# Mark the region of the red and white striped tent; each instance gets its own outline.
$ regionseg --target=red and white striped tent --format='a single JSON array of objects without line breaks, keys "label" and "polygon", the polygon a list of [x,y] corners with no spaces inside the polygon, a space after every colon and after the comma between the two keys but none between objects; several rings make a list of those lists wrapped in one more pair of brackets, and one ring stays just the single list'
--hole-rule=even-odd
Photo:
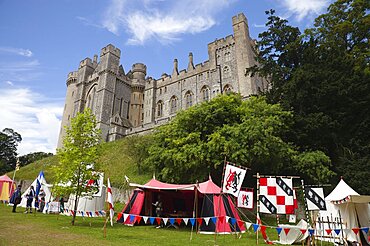
[{"label": "red and white striped tent", "polygon": [[[227,194],[222,194],[221,189],[210,179],[202,183],[194,184],[170,184],[159,181],[154,178],[143,185],[133,184],[129,186],[136,187],[131,196],[129,201],[119,216],[118,222],[126,224],[133,224],[128,215],[132,215],[156,217],[154,204],[157,200],[159,194],[163,204],[163,211],[164,217],[169,218],[184,219],[195,218],[207,221],[202,223],[199,228],[200,233],[226,233],[241,232],[245,231],[245,225],[240,223],[231,223],[228,218],[238,221],[241,221],[235,205],[235,200]],[[125,214],[126,218],[121,215]]]}]

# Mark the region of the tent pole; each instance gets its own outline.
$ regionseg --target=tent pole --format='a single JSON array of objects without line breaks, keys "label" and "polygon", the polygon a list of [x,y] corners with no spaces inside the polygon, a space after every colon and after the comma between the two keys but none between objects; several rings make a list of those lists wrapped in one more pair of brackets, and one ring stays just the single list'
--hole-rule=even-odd
[{"label": "tent pole", "polygon": [[[304,181],[305,180],[301,179],[301,183],[303,194],[304,204],[305,208],[305,212],[307,223],[308,224],[307,228],[307,230],[310,225],[310,219],[308,207],[306,197],[305,186]],[[310,237],[309,236],[308,241],[309,241],[314,244],[314,238],[311,238],[314,236]],[[311,217],[311,221],[312,223],[312,219]],[[309,242],[308,243],[309,245]]]},{"label": "tent pole", "polygon": [[[219,202],[217,212],[218,213],[214,216],[216,217],[215,229],[214,242],[216,246],[217,231],[217,227],[218,221],[217,215],[221,214],[220,213],[220,206],[223,193],[223,184],[225,169],[226,161],[226,157],[225,155],[224,161],[221,183],[221,190],[219,196]],[[226,216],[225,219],[226,221]]]},{"label": "tent pole", "polygon": [[[193,212],[192,215],[194,219],[195,217],[195,211],[196,207],[195,209],[196,203],[196,195],[194,195],[194,201],[193,208]],[[194,226],[192,225],[191,233],[190,238],[190,242],[192,239],[193,230]],[[194,193],[196,194],[196,190]],[[196,187],[193,188],[196,189]]]},{"label": "tent pole", "polygon": [[342,241],[345,242],[346,242],[344,238],[343,226],[342,221],[340,210],[338,209],[339,221],[342,237]]}]

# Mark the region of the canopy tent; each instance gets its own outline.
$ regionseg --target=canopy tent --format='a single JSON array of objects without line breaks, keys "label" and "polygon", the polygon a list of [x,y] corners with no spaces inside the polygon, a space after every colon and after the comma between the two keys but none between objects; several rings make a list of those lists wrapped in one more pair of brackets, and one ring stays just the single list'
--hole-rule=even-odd
[{"label": "canopy tent", "polygon": [[[18,205],[21,207],[26,207],[26,205],[27,201],[26,196],[29,192],[31,186],[33,186],[36,192],[37,195],[42,188],[45,193],[45,202],[47,203],[53,200],[50,189],[51,185],[47,183],[43,171],[40,171],[40,172],[38,176],[26,190],[22,195],[22,199],[20,204]],[[32,203],[32,207],[35,207],[35,198]],[[46,212],[47,208],[47,206],[45,206],[43,212]]]},{"label": "canopy tent", "polygon": [[[97,191],[91,195],[87,195],[79,197],[78,201],[77,210],[76,216],[84,216],[93,217],[102,216],[104,213],[104,209],[106,194],[106,188],[103,183],[104,175],[103,173],[99,173],[99,178],[96,180],[90,180],[86,186],[93,186],[97,188]],[[75,194],[71,194],[66,204],[64,204],[64,215],[72,215],[72,211],[74,211],[75,200],[76,200]]]},{"label": "canopy tent", "polygon": [[9,201],[11,195],[14,191],[15,184],[12,179],[11,179],[6,175],[2,175],[4,176],[0,176],[0,201],[7,202]]},{"label": "canopy tent", "polygon": [[[241,220],[230,196],[226,194],[221,194],[221,190],[209,177],[209,180],[198,184],[172,184],[164,183],[153,178],[147,183],[143,185],[130,183],[130,186],[136,187],[132,194],[128,203],[122,211],[122,214],[126,214],[155,217],[155,208],[151,204],[156,203],[159,194],[163,203],[163,215],[170,218],[192,218],[197,217],[201,218],[222,217],[224,218],[229,217]],[[235,222],[232,226],[226,219],[216,219],[216,225],[212,222],[206,223],[202,223],[199,229],[201,233],[228,233],[245,231],[244,223],[240,228]],[[134,224],[128,217],[120,216],[117,222],[128,224]],[[194,212],[194,203],[198,209]]]},{"label": "canopy tent", "polygon": [[[343,229],[343,237],[348,240],[354,242],[362,242],[363,245],[368,245],[369,243],[367,236],[361,229],[357,235],[352,229],[355,228],[362,228],[370,226],[370,196],[363,196],[354,191],[342,178],[335,188],[325,199],[327,206],[327,211],[320,211],[318,217],[326,223],[317,224],[316,226],[324,230],[329,229]],[[336,220],[342,222],[341,228],[337,228],[340,226],[336,223],[328,223],[328,220],[332,222]],[[324,238],[325,241],[333,240],[330,238]],[[340,241],[340,236],[335,240]]]}]

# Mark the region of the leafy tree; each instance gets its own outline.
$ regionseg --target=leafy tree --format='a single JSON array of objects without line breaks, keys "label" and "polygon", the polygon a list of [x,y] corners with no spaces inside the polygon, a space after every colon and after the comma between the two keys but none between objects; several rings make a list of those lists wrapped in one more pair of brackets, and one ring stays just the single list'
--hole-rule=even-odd
[{"label": "leafy tree", "polygon": [[[242,101],[240,95],[230,94],[232,95],[221,95],[210,101],[197,105],[179,113],[170,123],[160,127],[154,134],[154,142],[149,148],[149,155],[144,162],[155,171],[161,179],[172,182],[194,182],[198,180],[204,180],[210,172],[215,173],[214,177],[221,177],[223,159],[251,168],[253,173],[259,172],[267,174],[294,174],[298,172],[312,179],[316,178],[323,182],[334,174],[328,169],[330,162],[326,156],[320,151],[315,152],[299,153],[295,147],[284,140],[284,136],[289,127],[292,117],[291,111],[284,111],[278,104],[272,105],[267,103],[264,97],[252,97],[246,101]],[[312,160],[315,170],[311,172],[310,167],[303,168],[301,160],[307,155],[315,156]],[[316,177],[316,168],[321,168],[328,171],[321,176]]]},{"label": "leafy tree", "polygon": [[72,225],[74,225],[78,201],[81,195],[91,195],[94,191],[93,187],[87,185],[88,180],[96,180],[98,177],[99,164],[95,161],[98,159],[100,151],[100,131],[96,126],[96,120],[90,109],[86,109],[83,113],[78,113],[71,121],[71,126],[66,128],[66,135],[63,141],[63,148],[57,150],[57,154],[59,161],[58,165],[54,166],[55,178],[54,192],[58,195],[75,194],[76,201],[75,199],[74,211],[72,221]]},{"label": "leafy tree", "polygon": [[24,155],[23,155],[18,158],[19,160],[20,166],[22,167],[34,162],[53,155],[52,153],[38,152],[33,152],[35,153],[31,153]]},{"label": "leafy tree", "polygon": [[18,143],[22,141],[22,138],[20,134],[9,128],[5,128],[1,133],[0,131],[0,173],[4,173],[9,171],[15,168],[17,152],[17,147]]},{"label": "leafy tree", "polygon": [[266,94],[268,101],[274,103],[280,103],[285,109],[294,111],[292,130],[288,133],[289,139],[305,151],[316,149],[324,151],[332,160],[334,164],[332,169],[345,177],[354,188],[364,193],[370,193],[369,188],[357,185],[353,178],[355,176],[363,180],[369,175],[369,163],[363,160],[370,160],[370,145],[368,140],[370,136],[370,58],[370,45],[369,40],[370,32],[369,1],[361,0],[338,0],[329,7],[327,13],[318,17],[313,28],[306,29],[303,34],[295,27],[290,26],[287,21],[275,16],[273,10],[268,11],[267,30],[259,35],[257,58],[260,65],[250,68],[249,72],[262,75],[271,83],[271,89]]},{"label": "leafy tree", "polygon": [[153,139],[152,135],[148,134],[149,135],[138,135],[130,136],[130,147],[128,150],[129,156],[131,156],[135,162],[137,166],[137,170],[139,175],[143,173],[142,163],[143,163],[145,159],[149,156],[148,147],[152,144],[153,140]]}]

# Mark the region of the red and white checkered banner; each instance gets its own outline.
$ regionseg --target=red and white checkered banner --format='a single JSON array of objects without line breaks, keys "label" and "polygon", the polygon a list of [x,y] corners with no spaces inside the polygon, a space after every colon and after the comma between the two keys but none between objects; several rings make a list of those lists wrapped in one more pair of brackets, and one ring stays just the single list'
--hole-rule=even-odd
[{"label": "red and white checkered banner", "polygon": [[294,214],[294,198],[293,189],[292,178],[283,178],[278,177],[274,178],[259,178],[260,190],[259,201],[260,209],[259,211],[263,213],[276,214]]}]

